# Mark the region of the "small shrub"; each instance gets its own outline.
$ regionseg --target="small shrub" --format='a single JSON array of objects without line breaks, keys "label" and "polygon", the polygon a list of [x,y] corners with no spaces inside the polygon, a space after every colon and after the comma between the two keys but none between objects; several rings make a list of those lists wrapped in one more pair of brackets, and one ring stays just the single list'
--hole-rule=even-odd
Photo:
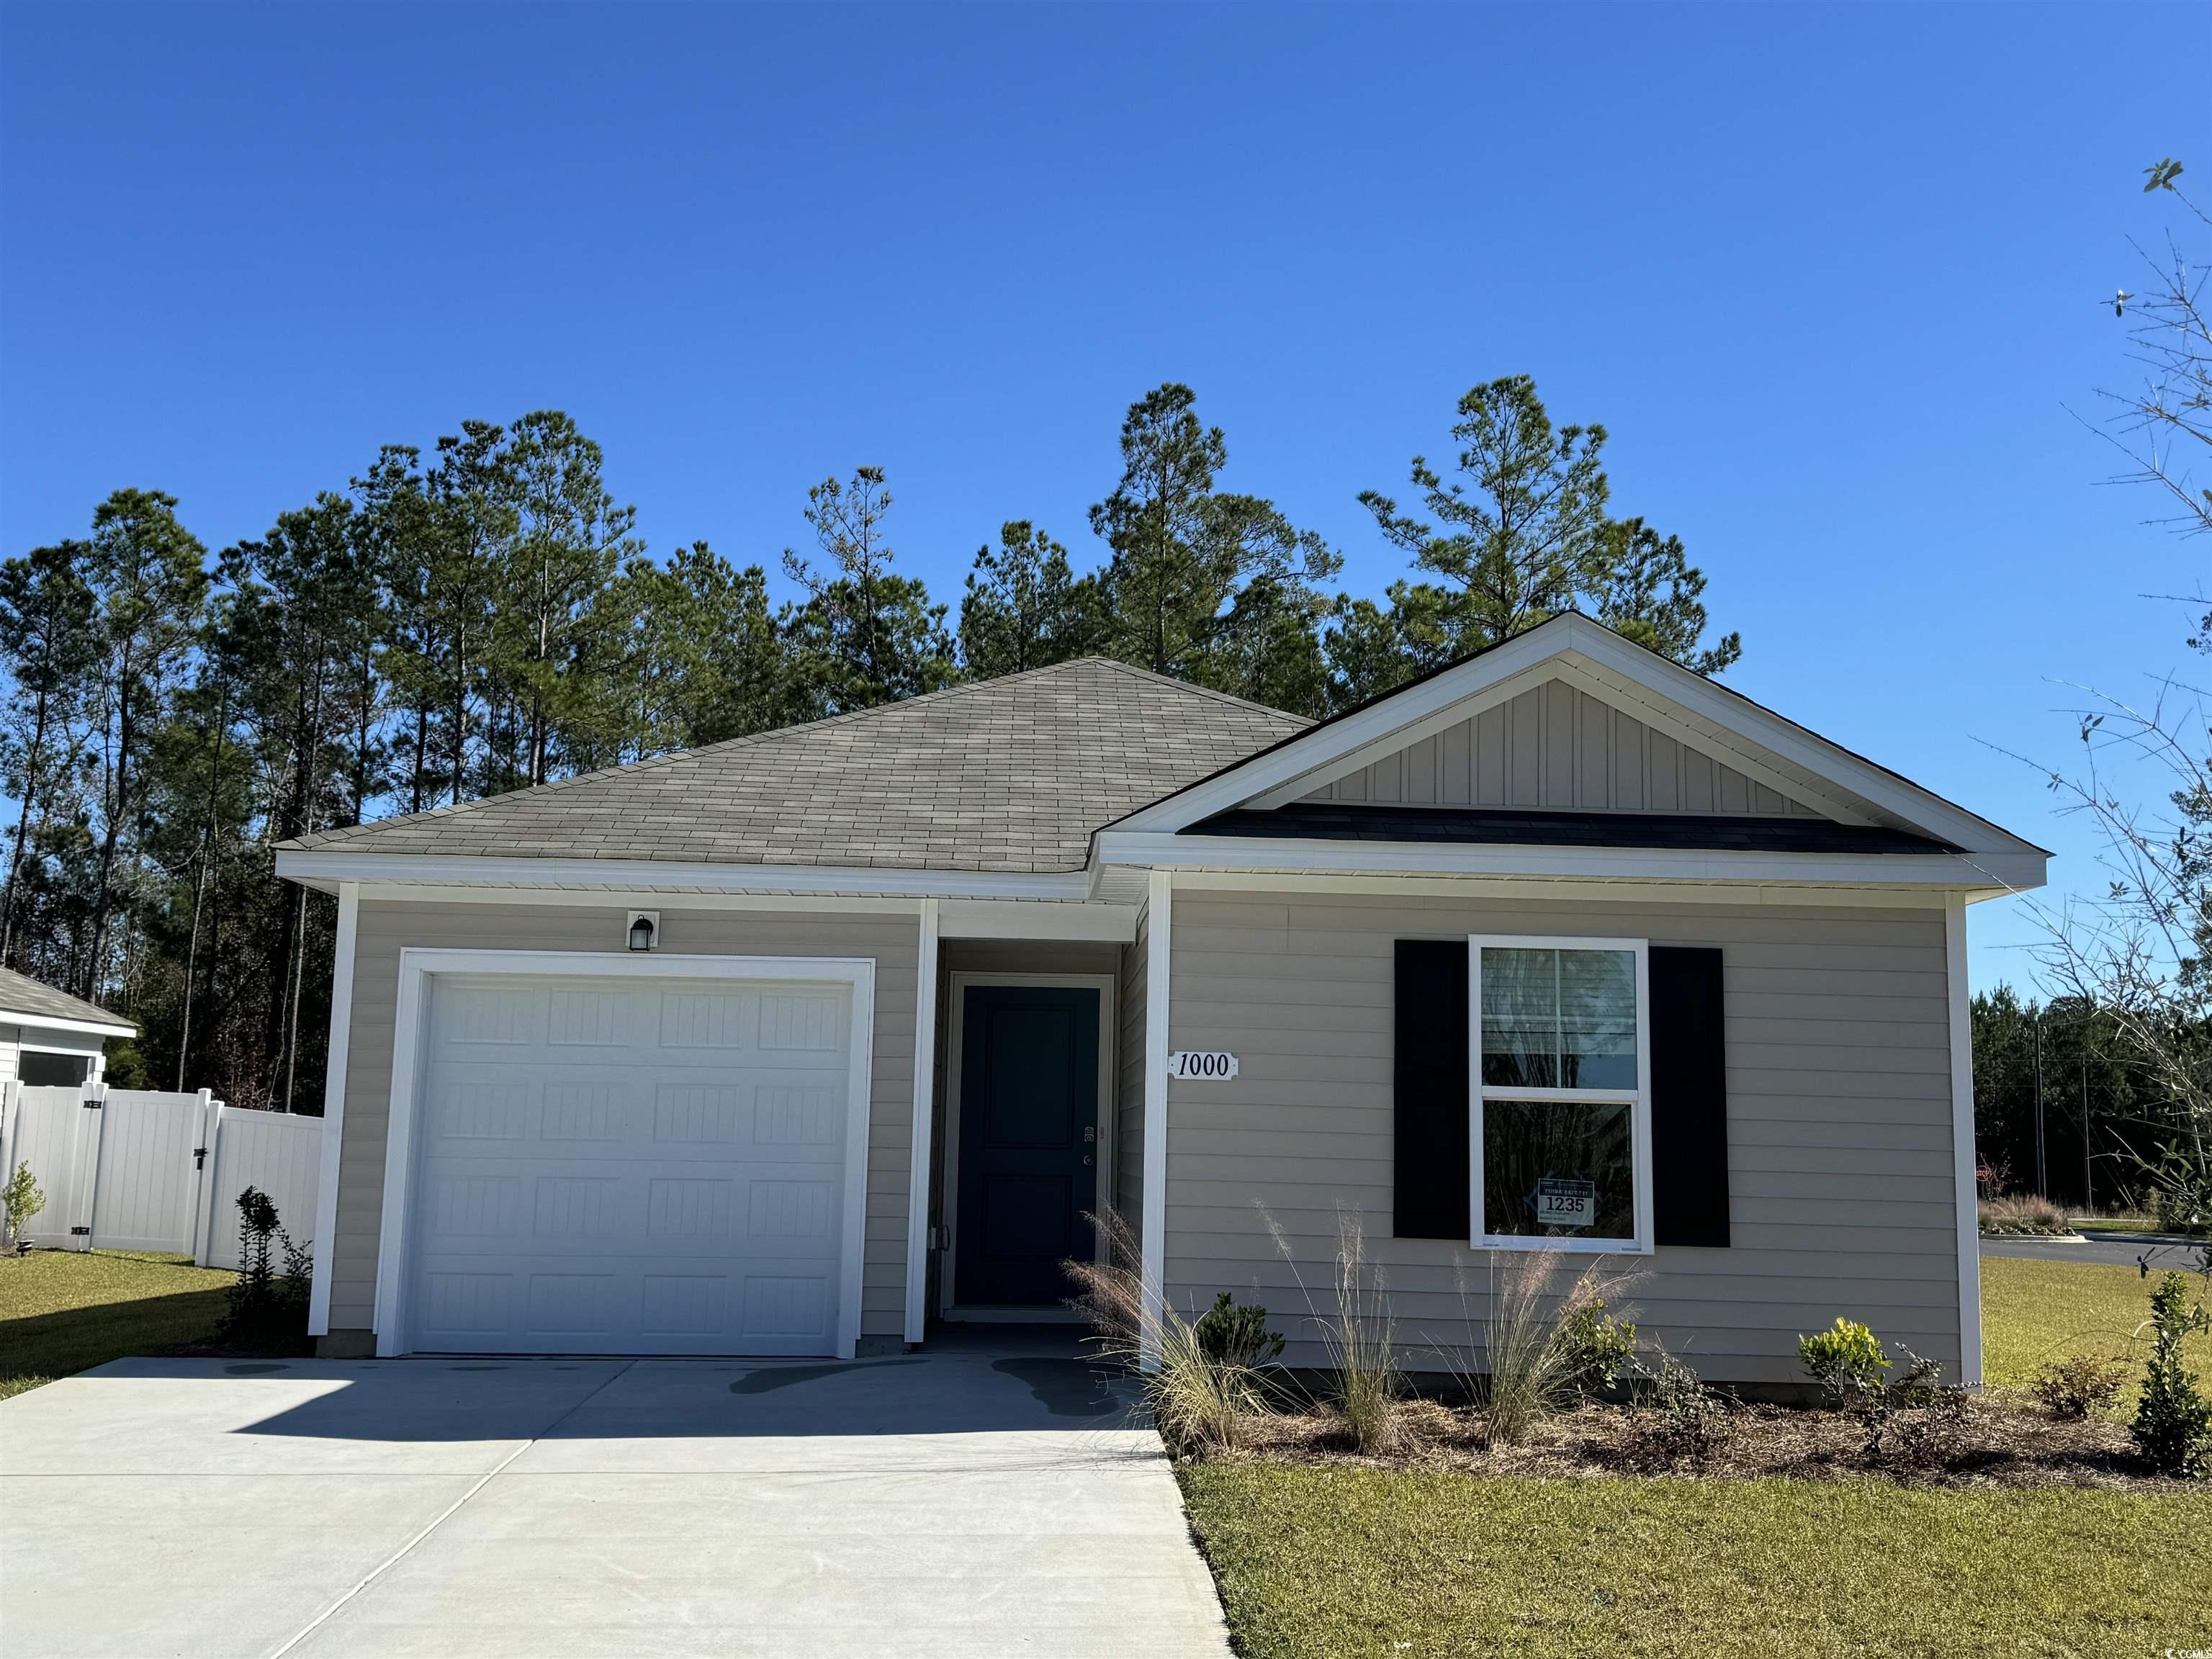
[{"label": "small shrub", "polygon": [[1601,1395],[1633,1357],[1637,1331],[1635,1323],[1622,1321],[1607,1312],[1605,1298],[1594,1294],[1571,1300],[1559,1324],[1556,1338],[1565,1381],[1579,1395],[1594,1398]]},{"label": "small shrub", "polygon": [[2188,1334],[2212,1328],[2204,1307],[2188,1303],[2185,1276],[2178,1272],[2167,1272],[2150,1295],[2152,1349],[2131,1432],[2142,1457],[2161,1474],[2179,1478],[2199,1478],[2212,1471],[2212,1404],[2200,1390],[2185,1363],[2181,1349]]},{"label": "small shrub", "polygon": [[251,1186],[238,1195],[241,1265],[239,1278],[228,1288],[226,1311],[216,1334],[219,1341],[240,1346],[260,1346],[295,1342],[302,1336],[312,1284],[312,1256],[308,1247],[295,1244],[283,1228],[274,1200]]},{"label": "small shrub", "polygon": [[1970,1395],[1965,1388],[1929,1385],[1906,1404],[1891,1389],[1861,1413],[1869,1432],[1866,1456],[1920,1468],[1938,1468],[1950,1462],[1965,1447],[1965,1423]]},{"label": "small shrub", "polygon": [[1258,1305],[1234,1304],[1230,1292],[1218,1293],[1212,1308],[1194,1322],[1194,1334],[1202,1352],[1211,1364],[1255,1370],[1280,1357],[1286,1345],[1281,1334],[1267,1328],[1267,1309]]},{"label": "small shrub", "polygon": [[1731,1436],[1735,1430],[1733,1398],[1709,1386],[1691,1366],[1659,1347],[1656,1370],[1640,1359],[1633,1362],[1633,1394],[1639,1410],[1637,1426],[1645,1460],[1670,1464],[1678,1462],[1705,1463]]},{"label": "small shrub", "polygon": [[1171,1457],[1193,1460],[1242,1445],[1245,1420],[1267,1411],[1249,1367],[1210,1354],[1195,1323],[1164,1301],[1155,1304],[1144,1290],[1139,1243],[1124,1221],[1112,1214],[1088,1218],[1106,1233],[1109,1261],[1066,1261],[1061,1266],[1081,1289],[1070,1304],[1090,1319],[1100,1352],[1137,1367],[1150,1336],[1157,1344],[1157,1368],[1139,1372],[1145,1407]]},{"label": "small shrub", "polygon": [[1904,1364],[1889,1381],[1885,1397],[1893,1408],[1917,1409],[1929,1407],[1948,1392],[1941,1385],[1942,1368],[1938,1361],[1921,1356],[1900,1342],[1897,1347]]},{"label": "small shrub", "polygon": [[1822,1389],[1832,1407],[1843,1409],[1856,1405],[1880,1389],[1882,1373],[1890,1368],[1891,1361],[1869,1327],[1838,1317],[1831,1329],[1812,1336],[1800,1336],[1799,1351],[1802,1366]]},{"label": "small shrub", "polygon": [[45,1208],[46,1197],[27,1163],[20,1163],[3,1187],[0,1187],[0,1209],[4,1209],[5,1238],[0,1242],[11,1248],[16,1245],[27,1222]]},{"label": "small shrub", "polygon": [[2053,1416],[2063,1419],[2084,1419],[2094,1411],[2111,1407],[2117,1401],[2124,1382],[2125,1368],[2120,1362],[2092,1354],[2077,1353],[2063,1360],[2050,1362],[2040,1369],[2030,1387],[2038,1401]]},{"label": "small shrub", "polygon": [[1984,1199],[1978,1204],[1979,1231],[1987,1236],[2037,1236],[2065,1235],[2074,1231],[2067,1212],[2051,1200],[2033,1194],[2018,1194]]}]

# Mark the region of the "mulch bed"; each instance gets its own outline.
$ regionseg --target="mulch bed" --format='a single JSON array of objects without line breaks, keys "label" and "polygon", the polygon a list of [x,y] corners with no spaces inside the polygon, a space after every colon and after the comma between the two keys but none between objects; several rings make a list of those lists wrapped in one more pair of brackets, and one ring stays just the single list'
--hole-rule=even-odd
[{"label": "mulch bed", "polygon": [[2108,1419],[2060,1420],[1999,1395],[1972,1399],[1958,1415],[1900,1411],[1887,1425],[1879,1448],[1869,1452],[1868,1427],[1844,1413],[1754,1405],[1734,1408],[1726,1440],[1703,1459],[1671,1458],[1654,1450],[1651,1434],[1660,1413],[1621,1405],[1591,1403],[1538,1423],[1521,1445],[1489,1446],[1474,1413],[1419,1399],[1401,1407],[1402,1448],[1389,1456],[1363,1455],[1354,1449],[1340,1418],[1330,1413],[1291,1413],[1251,1419],[1245,1448],[1217,1456],[1231,1461],[1257,1458],[1324,1466],[1459,1470],[1473,1474],[1578,1478],[1663,1475],[1737,1480],[1787,1477],[1818,1480],[1881,1479],[1914,1486],[1975,1488],[2070,1486],[2147,1492],[2183,1492],[2203,1487],[2150,1474],[2137,1458],[2125,1425]]}]

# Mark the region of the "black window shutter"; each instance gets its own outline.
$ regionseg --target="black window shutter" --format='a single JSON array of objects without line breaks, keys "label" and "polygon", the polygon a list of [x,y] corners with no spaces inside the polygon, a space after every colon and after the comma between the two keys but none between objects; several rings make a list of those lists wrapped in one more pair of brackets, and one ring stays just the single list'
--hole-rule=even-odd
[{"label": "black window shutter", "polygon": [[1729,1246],[1727,1115],[1722,973],[1723,952],[1717,948],[1651,946],[1649,951],[1652,1170],[1656,1243],[1660,1245]]},{"label": "black window shutter", "polygon": [[1469,1237],[1468,944],[1463,939],[1401,939],[1395,941],[1394,1077],[1394,1233],[1398,1237],[1447,1238],[1464,1243]]}]

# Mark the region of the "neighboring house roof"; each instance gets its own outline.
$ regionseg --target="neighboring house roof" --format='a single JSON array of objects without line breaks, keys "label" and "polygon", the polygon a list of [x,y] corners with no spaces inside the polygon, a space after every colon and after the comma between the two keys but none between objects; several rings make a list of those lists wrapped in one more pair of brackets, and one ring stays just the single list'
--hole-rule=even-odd
[{"label": "neighboring house roof", "polygon": [[1101,658],[1087,658],[442,809],[300,837],[282,849],[471,857],[585,859],[981,872],[1067,872],[1085,867],[1093,830],[1305,729],[1308,720]]},{"label": "neighboring house roof", "polygon": [[99,1035],[135,1036],[138,1029],[136,1024],[14,970],[0,969],[0,1024],[28,1024],[93,1030]]}]

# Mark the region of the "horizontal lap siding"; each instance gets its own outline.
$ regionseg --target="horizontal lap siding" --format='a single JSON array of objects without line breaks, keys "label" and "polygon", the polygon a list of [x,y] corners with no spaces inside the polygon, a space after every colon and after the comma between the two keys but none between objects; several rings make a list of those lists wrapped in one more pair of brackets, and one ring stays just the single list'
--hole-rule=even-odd
[{"label": "horizontal lap siding", "polygon": [[[627,908],[364,901],[359,913],[330,1322],[331,1329],[368,1329],[373,1322],[394,1037],[399,952],[403,947],[534,951],[606,951],[611,969],[620,962]],[[919,922],[896,915],[787,915],[717,910],[663,910],[664,945],[672,951],[701,954],[873,958],[876,964],[861,1329],[868,1336],[902,1333]]]},{"label": "horizontal lap siding", "polygon": [[[1203,1305],[1219,1289],[1257,1296],[1296,1340],[1293,1362],[1322,1363],[1310,1316],[1327,1310],[1340,1203],[1359,1211],[1415,1368],[1442,1368],[1438,1352],[1479,1346],[1488,1260],[1445,1242],[1392,1238],[1392,951],[1395,939],[1483,933],[1626,937],[1723,949],[1727,1026],[1731,1249],[1669,1249],[1613,1264],[1641,1274],[1631,1294],[1642,1327],[1719,1381],[1792,1382],[1796,1337],[1844,1314],[1958,1370],[1958,1295],[1944,929],[1939,908],[1651,906],[1223,894],[1182,889],[1176,893],[1170,1048],[1231,1049],[1241,1067],[1234,1083],[1170,1083],[1167,1274],[1177,1305]],[[1294,1265],[1270,1241],[1270,1220],[1289,1244]]]}]

